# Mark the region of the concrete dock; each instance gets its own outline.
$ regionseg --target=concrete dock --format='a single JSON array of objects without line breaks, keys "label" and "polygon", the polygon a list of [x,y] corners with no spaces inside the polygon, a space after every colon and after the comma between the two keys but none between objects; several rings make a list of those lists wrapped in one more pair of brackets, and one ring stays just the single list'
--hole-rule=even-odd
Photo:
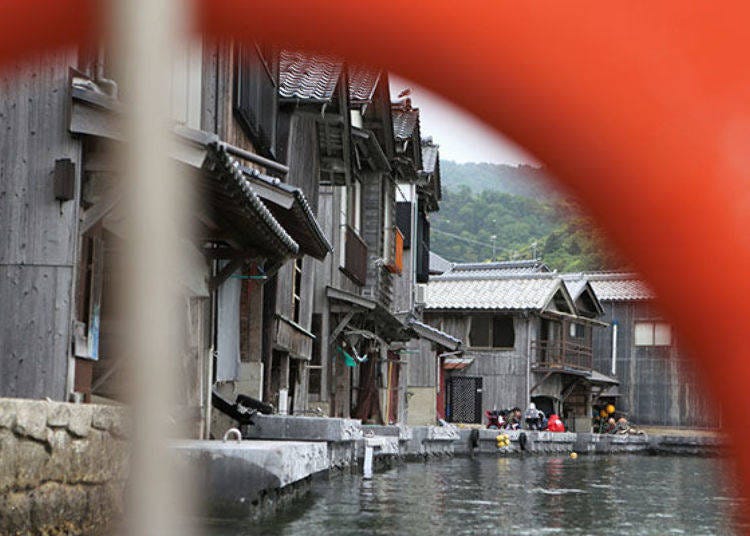
[{"label": "concrete dock", "polygon": [[[661,435],[604,435],[588,433],[561,433],[530,431],[504,431],[485,429],[459,429],[453,426],[381,426],[363,425],[358,420],[287,416],[259,416],[256,425],[243,429],[243,435],[251,439],[219,441],[185,441],[174,443],[174,450],[204,484],[201,490],[203,512],[207,517],[234,518],[255,517],[273,512],[307,490],[313,477],[344,471],[361,471],[367,447],[371,449],[375,471],[402,461],[426,460],[448,456],[489,455],[495,456],[580,454],[604,455],[626,453],[688,455],[716,455],[726,448],[725,442],[717,436]],[[498,436],[506,436],[507,440],[498,443]]]}]

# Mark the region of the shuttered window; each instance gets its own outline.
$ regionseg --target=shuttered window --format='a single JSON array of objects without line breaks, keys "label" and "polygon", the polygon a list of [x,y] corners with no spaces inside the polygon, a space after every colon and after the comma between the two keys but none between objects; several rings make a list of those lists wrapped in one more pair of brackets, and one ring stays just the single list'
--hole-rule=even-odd
[{"label": "shuttered window", "polygon": [[275,53],[270,49],[261,50],[256,44],[238,46],[236,50],[235,88],[234,109],[246,133],[251,139],[258,153],[271,157],[275,157],[275,143],[278,102],[277,90],[278,86],[278,76],[277,59]]}]

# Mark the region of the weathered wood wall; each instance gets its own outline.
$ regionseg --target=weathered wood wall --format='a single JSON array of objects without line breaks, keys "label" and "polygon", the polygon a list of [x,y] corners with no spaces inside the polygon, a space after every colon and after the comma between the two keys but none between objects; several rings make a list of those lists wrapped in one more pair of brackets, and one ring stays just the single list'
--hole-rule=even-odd
[{"label": "weathered wood wall", "polygon": [[425,339],[417,339],[410,344],[410,349],[414,351],[406,356],[408,363],[408,387],[435,387],[437,384],[437,353],[433,347],[433,343]]},{"label": "weathered wood wall", "polygon": [[673,331],[673,346],[664,347],[634,346],[634,328],[636,320],[652,320],[661,318],[650,302],[615,302],[607,301],[602,303],[606,314],[600,319],[610,324],[609,328],[595,329],[593,338],[594,368],[611,375],[613,320],[618,322],[616,377],[620,382],[618,408],[629,413],[631,420],[643,425],[682,426],[717,426],[719,417],[706,400],[700,379],[693,369],[686,353],[679,345]]},{"label": "weathered wood wall", "polygon": [[[380,172],[369,172],[362,175],[362,208],[363,212],[362,225],[362,236],[368,248],[367,280],[363,294],[382,303],[386,308],[390,308],[392,303],[393,281],[393,276],[384,266],[384,262],[388,260],[383,246],[384,240],[384,231],[386,227],[385,216],[385,205],[386,201],[385,188],[394,188],[389,176]],[[395,212],[395,202],[389,211],[392,216]],[[392,220],[389,226],[393,226]],[[395,196],[391,195],[390,200]]]},{"label": "weathered wood wall", "polygon": [[[536,338],[538,331],[538,319],[534,317],[524,317],[517,314],[514,318],[515,342],[513,350],[476,348],[466,347],[463,357],[475,359],[473,363],[464,370],[448,372],[448,376],[481,376],[483,380],[482,408],[487,409],[496,408],[500,409],[516,406],[525,407],[528,399],[527,373],[529,330],[531,330],[531,339]],[[430,313],[427,317],[427,321],[450,335],[466,340],[469,318],[468,314],[440,315]]]},{"label": "weathered wood wall", "polygon": [[76,192],[80,191],[80,142],[70,136],[67,126],[69,68],[77,65],[77,53],[69,50],[57,52],[46,58],[35,58],[0,72],[0,251],[0,397],[50,398],[62,401],[65,397],[71,329],[71,300],[76,248],[78,201],[57,202],[53,189],[53,167],[56,159],[69,158],[76,165]]}]

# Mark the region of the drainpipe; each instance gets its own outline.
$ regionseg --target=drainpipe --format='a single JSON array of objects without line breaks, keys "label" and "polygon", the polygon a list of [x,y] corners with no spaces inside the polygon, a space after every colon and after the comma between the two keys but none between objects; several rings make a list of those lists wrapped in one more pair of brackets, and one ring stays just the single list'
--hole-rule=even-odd
[{"label": "drainpipe", "polygon": [[618,325],[617,321],[612,321],[612,342],[611,365],[611,372],[613,376],[616,374],[616,365],[617,347]]}]

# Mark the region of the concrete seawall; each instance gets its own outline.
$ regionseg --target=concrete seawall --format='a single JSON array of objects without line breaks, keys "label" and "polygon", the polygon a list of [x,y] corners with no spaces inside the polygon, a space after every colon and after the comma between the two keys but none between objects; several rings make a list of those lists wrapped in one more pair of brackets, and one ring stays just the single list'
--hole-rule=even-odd
[{"label": "concrete seawall", "polygon": [[[375,471],[398,463],[467,455],[502,456],[567,454],[571,452],[602,455],[625,453],[679,455],[717,455],[728,451],[721,437],[673,435],[611,435],[459,429],[452,426],[364,426],[359,420],[310,417],[258,415],[254,425],[243,429],[243,440],[174,441],[175,460],[199,479],[200,514],[210,517],[252,518],[276,511],[307,490],[313,478],[334,475],[343,471],[361,471],[366,449],[371,449]],[[129,457],[127,411],[109,406],[82,405],[26,400],[0,399],[0,534],[106,534],[123,512],[123,496],[128,474]],[[507,434],[508,443],[498,446],[497,436]]]},{"label": "concrete seawall", "polygon": [[[524,452],[531,454],[554,454],[575,452],[579,454],[624,454],[628,453],[678,455],[720,455],[726,450],[726,443],[721,437],[680,435],[607,435],[588,433],[562,433],[531,431],[503,431],[484,429],[474,430],[478,446],[472,450],[471,445],[472,430],[459,430],[460,439],[454,444],[454,454],[459,455],[480,454],[491,454],[500,456],[517,454]],[[508,435],[509,446],[498,447],[497,437],[502,434]],[[521,445],[521,435],[526,437],[524,446]]]}]

